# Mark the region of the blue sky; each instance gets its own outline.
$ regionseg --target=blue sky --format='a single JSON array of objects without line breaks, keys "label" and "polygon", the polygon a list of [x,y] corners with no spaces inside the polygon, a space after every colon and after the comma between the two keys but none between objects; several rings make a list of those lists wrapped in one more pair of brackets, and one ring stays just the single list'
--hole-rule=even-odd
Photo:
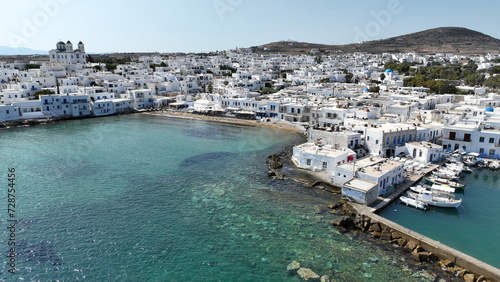
[{"label": "blue sky", "polygon": [[87,52],[204,52],[259,45],[271,42],[290,39],[300,41],[329,44],[342,44],[360,41],[386,38],[443,26],[457,26],[469,28],[500,39],[500,17],[496,16],[500,8],[500,1],[494,0],[475,1],[393,0],[360,0],[356,1],[318,0],[303,1],[297,0],[162,0],[123,0],[119,1],[99,0],[23,0],[19,1],[4,1],[1,5],[3,13],[0,22],[3,31],[0,35],[0,45],[15,47],[26,47],[39,50],[49,50],[55,48],[55,43],[60,40],[85,43]]}]

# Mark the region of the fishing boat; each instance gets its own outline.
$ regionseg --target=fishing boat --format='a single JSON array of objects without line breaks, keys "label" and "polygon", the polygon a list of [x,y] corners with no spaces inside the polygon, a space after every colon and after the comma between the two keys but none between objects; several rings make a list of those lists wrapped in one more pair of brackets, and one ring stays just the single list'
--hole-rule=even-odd
[{"label": "fishing boat", "polygon": [[468,167],[470,166],[464,166],[463,170],[461,171],[466,172],[473,172],[474,170],[475,169]]},{"label": "fishing boat", "polygon": [[424,193],[408,192],[409,195],[414,199],[422,202],[429,205],[446,208],[456,208],[460,206],[462,202],[462,199],[456,200],[454,195],[452,194],[445,195],[441,193],[438,193],[426,191]]},{"label": "fishing boat", "polygon": [[425,183],[430,184],[447,185],[453,188],[458,189],[464,189],[466,185],[453,181],[447,179],[439,178],[432,176],[434,177],[424,177],[424,179]]},{"label": "fishing boat", "polygon": [[422,193],[426,192],[430,192],[447,194],[451,194],[455,193],[455,188],[453,188],[447,185],[443,185],[433,184],[432,186],[424,185],[419,185],[410,187],[410,189],[414,192],[422,194]]},{"label": "fishing boat", "polygon": [[417,200],[413,198],[402,196],[400,198],[401,202],[405,203],[407,206],[411,206],[416,208],[419,209],[423,209],[425,210],[427,206],[424,202]]},{"label": "fishing boat", "polygon": [[452,180],[456,180],[455,181],[459,179],[459,175],[456,174],[456,172],[444,169],[438,169],[432,172],[433,176],[440,178]]}]

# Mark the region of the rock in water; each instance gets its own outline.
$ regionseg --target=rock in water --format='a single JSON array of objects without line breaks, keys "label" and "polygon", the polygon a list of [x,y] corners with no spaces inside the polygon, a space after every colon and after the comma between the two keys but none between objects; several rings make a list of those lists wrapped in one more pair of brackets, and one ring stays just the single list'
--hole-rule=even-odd
[{"label": "rock in water", "polygon": [[474,274],[468,274],[464,275],[464,280],[467,282],[473,282],[475,281],[475,277]]},{"label": "rock in water", "polygon": [[347,229],[353,226],[354,222],[354,221],[351,217],[347,216],[343,216],[339,218],[339,219],[332,223],[333,225],[345,228],[346,229]]},{"label": "rock in water", "polygon": [[297,272],[300,268],[300,263],[296,261],[292,261],[287,267],[287,271],[290,276],[293,276],[297,274]]},{"label": "rock in water", "polygon": [[300,268],[297,272],[298,275],[305,281],[315,281],[319,282],[320,280],[320,276],[312,271],[311,269],[307,268]]}]

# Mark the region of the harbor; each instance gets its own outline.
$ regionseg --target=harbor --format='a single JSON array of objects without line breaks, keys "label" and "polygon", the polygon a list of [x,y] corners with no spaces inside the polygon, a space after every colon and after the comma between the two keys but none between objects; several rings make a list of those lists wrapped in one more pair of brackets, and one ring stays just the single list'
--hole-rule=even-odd
[{"label": "harbor", "polygon": [[[413,186],[417,185],[427,176],[438,169],[442,165],[434,165],[420,173],[412,174],[400,184],[390,196],[384,197],[379,196],[377,202],[369,206],[351,202],[347,204],[356,215],[354,220],[359,228],[388,243],[396,244],[404,250],[411,253],[415,260],[439,263],[442,269],[470,281],[482,281],[479,279],[486,279],[490,281],[500,281],[500,270],[484,261],[456,249],[439,240],[439,236],[430,237],[419,233],[419,227],[423,224],[422,220],[408,228],[407,223],[412,221],[406,216],[410,214],[417,218],[420,214],[425,215],[429,213],[435,214],[452,215],[457,221],[456,215],[461,215],[458,209],[433,208],[428,211],[419,210],[403,203],[399,204],[397,200]],[[495,173],[483,169],[479,172],[469,173],[461,182],[465,181],[472,191],[466,193],[462,191],[467,204],[468,199],[464,194],[481,193],[475,189],[474,180],[479,181],[478,173],[483,173],[483,179],[489,179],[489,174]],[[427,225],[433,225],[435,232],[443,229],[434,226],[448,227],[447,223],[441,218],[432,221],[429,216],[425,216],[426,220],[430,220]],[[405,216],[397,217],[397,222],[391,220],[392,216],[401,214],[401,211],[405,212]],[[462,208],[465,212],[472,206],[465,204],[468,209]],[[457,230],[450,233],[456,234],[461,231]],[[449,232],[442,232],[449,235]]]}]

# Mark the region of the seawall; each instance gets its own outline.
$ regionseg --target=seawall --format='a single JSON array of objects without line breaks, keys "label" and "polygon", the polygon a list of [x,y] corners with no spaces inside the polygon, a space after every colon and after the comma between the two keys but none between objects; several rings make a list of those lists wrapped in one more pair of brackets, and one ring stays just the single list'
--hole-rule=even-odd
[{"label": "seawall", "polygon": [[[364,206],[354,203],[348,203],[357,213],[357,221],[363,230],[373,232],[374,237],[378,237],[389,242],[397,244],[408,252],[412,252],[415,259],[420,260],[432,260],[433,255],[442,261],[442,267],[448,269],[448,271],[457,271],[461,275],[474,274],[474,281],[478,281],[481,276],[486,279],[492,281],[500,281],[500,269],[494,267],[475,258],[454,249],[440,242],[413,231],[378,215],[372,212]],[[443,263],[444,260],[449,262]]]}]

